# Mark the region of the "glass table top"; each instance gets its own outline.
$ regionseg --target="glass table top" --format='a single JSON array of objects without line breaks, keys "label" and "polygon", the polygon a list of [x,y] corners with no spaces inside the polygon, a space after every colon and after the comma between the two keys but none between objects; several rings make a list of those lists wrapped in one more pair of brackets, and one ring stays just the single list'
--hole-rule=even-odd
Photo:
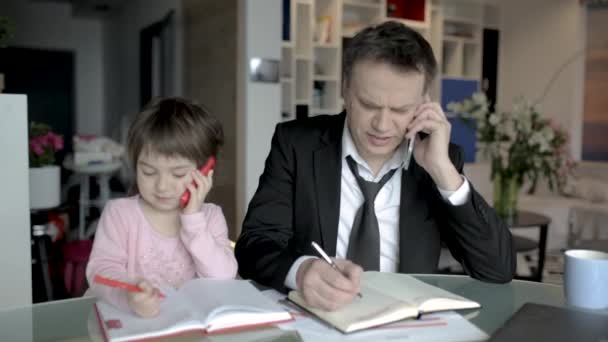
[{"label": "glass table top", "polygon": [[[493,284],[477,281],[467,276],[455,275],[415,275],[415,277],[430,284],[460,295],[480,303],[481,309],[462,311],[462,315],[489,335],[497,329],[515,312],[526,302],[532,302],[558,306],[564,305],[563,287],[549,284],[514,280],[508,284]],[[54,341],[58,340],[79,341],[102,341],[93,310],[93,304],[96,298],[90,297],[81,298],[38,304],[20,308],[0,310],[0,341]],[[247,340],[249,334],[231,334],[235,341]],[[194,339],[190,337],[179,338],[180,341],[193,340],[205,340],[199,335]],[[221,341],[232,340],[227,335]]]}]

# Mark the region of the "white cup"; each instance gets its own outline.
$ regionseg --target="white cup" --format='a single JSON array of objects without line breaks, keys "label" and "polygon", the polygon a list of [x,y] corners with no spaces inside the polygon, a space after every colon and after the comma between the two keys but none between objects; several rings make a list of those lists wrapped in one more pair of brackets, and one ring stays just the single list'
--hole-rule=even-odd
[{"label": "white cup", "polygon": [[568,250],[565,254],[564,287],[567,305],[590,309],[608,309],[608,253],[598,251],[586,250]]}]

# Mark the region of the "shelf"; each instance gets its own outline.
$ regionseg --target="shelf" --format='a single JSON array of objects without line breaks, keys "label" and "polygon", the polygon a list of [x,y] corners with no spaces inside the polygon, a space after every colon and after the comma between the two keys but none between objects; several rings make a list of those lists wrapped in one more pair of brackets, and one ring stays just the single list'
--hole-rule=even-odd
[{"label": "shelf", "polygon": [[295,59],[298,60],[311,60],[313,59],[312,56],[308,55],[300,54],[302,55],[295,55]]},{"label": "shelf", "polygon": [[[343,109],[342,88],[342,56],[350,38],[369,25],[391,20],[399,22],[406,25],[419,33],[429,41],[437,58],[440,79],[459,81],[471,81],[480,82],[483,50],[482,31],[484,26],[483,5],[478,4],[481,0],[452,1],[446,0],[407,0],[402,4],[403,8],[391,8],[390,13],[396,17],[387,17],[388,9],[387,0],[288,0],[290,5],[290,20],[291,34],[288,41],[282,41],[280,83],[283,97],[282,106],[282,113],[288,114],[290,118],[337,113]],[[455,90],[444,86],[442,82],[435,82],[431,91],[433,98],[439,98]],[[326,17],[329,17],[329,32],[321,31],[327,29]]]},{"label": "shelf", "polygon": [[340,62],[340,58],[339,49],[315,49],[314,54],[314,67],[313,74],[320,76],[331,76],[338,77],[341,71]]},{"label": "shelf", "polygon": [[337,82],[338,81],[338,77],[337,76],[319,75],[314,75],[313,78],[314,81],[333,81]]},{"label": "shelf", "polygon": [[391,17],[386,17],[386,21],[394,21],[399,22],[411,28],[416,29],[425,30],[430,29],[430,26],[428,22],[424,22],[413,20],[399,18]]},{"label": "shelf", "polygon": [[453,42],[457,43],[460,42],[470,44],[480,44],[481,42],[477,39],[471,37],[467,37],[452,35],[444,35],[443,40],[443,41],[448,42]]},{"label": "shelf", "polygon": [[344,6],[356,7],[358,8],[374,10],[379,10],[380,8],[380,3],[361,0],[344,0],[343,3]]},{"label": "shelf", "polygon": [[290,78],[289,82],[284,82],[283,77],[281,80],[282,91],[281,104],[281,109],[283,113],[293,114],[294,108],[295,108],[292,102],[293,96],[293,84]]},{"label": "shelf", "polygon": [[296,1],[296,3],[293,7],[295,11],[294,18],[294,27],[297,28],[292,36],[294,41],[294,54],[297,56],[308,55],[312,49],[313,31],[313,20],[314,16],[312,3],[311,1],[307,2]]},{"label": "shelf", "polygon": [[294,83],[295,85],[295,97],[298,99],[309,99],[311,95],[312,89],[312,64],[308,61],[300,61],[296,60],[295,71],[295,79],[298,80]]},{"label": "shelf", "polygon": [[441,79],[458,80],[478,81],[479,81],[479,78],[477,77],[469,77],[461,75],[449,74],[443,74],[445,75],[441,75]]},{"label": "shelf", "polygon": [[453,23],[462,24],[472,25],[477,26],[481,26],[481,22],[479,20],[475,20],[471,18],[462,17],[454,16],[444,16],[444,21]]},{"label": "shelf", "polygon": [[297,99],[294,101],[295,105],[308,105],[310,104],[310,100],[306,99]]},{"label": "shelf", "polygon": [[339,45],[335,43],[328,44],[324,43],[313,43],[314,48],[339,48]]},{"label": "shelf", "polygon": [[281,50],[281,51],[280,74],[281,78],[291,78],[293,75],[293,49],[284,46]]},{"label": "shelf", "polygon": [[457,40],[444,40],[441,59],[442,63],[442,73],[448,75],[462,75],[463,55],[463,42],[459,39]]},{"label": "shelf", "polygon": [[463,65],[462,72],[463,76],[475,78],[480,79],[482,70],[481,53],[481,46],[477,44],[473,44],[465,43],[463,47]]},{"label": "shelf", "polygon": [[342,32],[342,37],[345,38],[351,38],[361,29],[359,28],[355,29],[343,29]]}]

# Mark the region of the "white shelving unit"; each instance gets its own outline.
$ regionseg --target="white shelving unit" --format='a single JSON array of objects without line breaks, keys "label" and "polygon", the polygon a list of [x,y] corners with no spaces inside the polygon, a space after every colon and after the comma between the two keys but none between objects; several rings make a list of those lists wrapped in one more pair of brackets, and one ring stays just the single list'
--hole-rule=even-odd
[{"label": "white shelving unit", "polygon": [[352,37],[354,34],[370,24],[380,22],[385,9],[385,1],[375,0],[344,0],[342,3],[342,21],[340,26],[341,30],[341,36],[346,37]]},{"label": "white shelving unit", "polygon": [[387,17],[387,0],[290,0],[290,41],[284,41],[282,51],[281,80],[283,92],[282,101],[283,119],[288,120],[296,118],[296,113],[303,111],[309,116],[338,113],[342,110],[341,86],[342,54],[344,41],[366,26],[389,20],[397,20],[420,32],[430,43],[435,53],[439,66],[439,79],[431,88],[431,97],[438,101],[441,97],[441,80],[445,78],[455,79],[476,80],[480,81],[481,76],[483,15],[484,11],[483,5],[473,2],[454,0],[424,0],[424,21],[401,19]]},{"label": "white shelving unit", "polygon": [[474,21],[465,17],[443,17],[443,44],[442,67],[443,74],[450,77],[460,77],[470,79],[479,79],[481,75],[482,31],[482,26],[481,21]]}]

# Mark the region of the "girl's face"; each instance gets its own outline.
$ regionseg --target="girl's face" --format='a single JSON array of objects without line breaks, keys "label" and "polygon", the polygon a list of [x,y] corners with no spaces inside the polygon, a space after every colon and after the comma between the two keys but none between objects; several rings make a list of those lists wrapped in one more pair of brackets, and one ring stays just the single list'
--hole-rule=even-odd
[{"label": "girl's face", "polygon": [[136,180],[140,195],[146,203],[156,210],[163,211],[173,211],[179,209],[179,200],[181,196],[186,189],[186,185],[192,181],[191,172],[196,169],[196,163],[190,160],[179,156],[168,156],[157,153],[145,147],[140,154],[138,159],[136,168],[137,172],[136,176]]}]

